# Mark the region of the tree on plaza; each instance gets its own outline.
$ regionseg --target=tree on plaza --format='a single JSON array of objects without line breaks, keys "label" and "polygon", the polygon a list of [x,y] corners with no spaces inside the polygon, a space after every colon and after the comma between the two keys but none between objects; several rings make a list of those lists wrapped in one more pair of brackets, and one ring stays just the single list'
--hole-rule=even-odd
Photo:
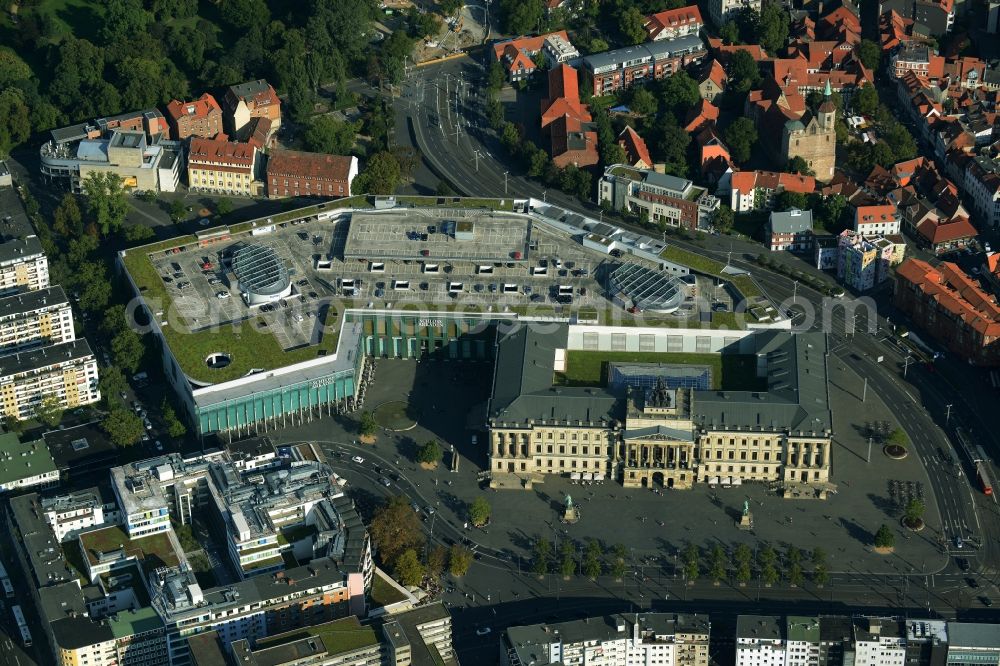
[{"label": "tree on plaza", "polygon": [[216,203],[216,213],[221,216],[225,216],[231,213],[234,208],[232,200],[228,198],[220,198]]},{"label": "tree on plaza", "polygon": [[453,544],[450,549],[449,553],[448,564],[450,573],[454,576],[462,576],[467,573],[473,560],[473,554],[471,550],[459,544]]},{"label": "tree on plaza", "polygon": [[436,545],[427,552],[426,565],[426,574],[431,578],[437,580],[443,573],[448,562],[449,550],[442,545]]},{"label": "tree on plaza", "polygon": [[879,99],[876,89],[871,85],[865,85],[852,97],[852,108],[859,114],[863,116],[871,117],[877,112],[879,105]]},{"label": "tree on plaza", "polygon": [[740,117],[730,124],[723,133],[723,140],[729,148],[732,158],[739,163],[744,163],[750,158],[754,144],[757,142],[757,131],[752,121],[744,117]]},{"label": "tree on plaza", "polygon": [[697,546],[693,543],[689,543],[686,548],[683,555],[685,576],[688,581],[693,581],[698,578],[700,571],[700,552]]},{"label": "tree on plaza", "polygon": [[793,156],[788,162],[786,167],[788,172],[795,173],[802,175],[815,176],[814,170],[810,169],[806,160],[799,156]]},{"label": "tree on plaza", "polygon": [[428,440],[418,451],[417,458],[419,462],[426,464],[431,464],[435,465],[441,461],[443,454],[440,446],[436,440]]},{"label": "tree on plaza", "polygon": [[903,429],[899,427],[895,427],[891,432],[886,439],[886,443],[891,446],[904,450],[908,448],[909,443],[909,439]]},{"label": "tree on plaza", "polygon": [[574,544],[568,539],[563,539],[560,545],[560,557],[561,555],[560,571],[565,578],[573,575],[577,572],[578,565],[575,556],[576,554]]},{"label": "tree on plaza", "polygon": [[418,549],[424,545],[424,537],[419,518],[404,496],[394,496],[376,511],[371,522],[370,533],[375,549],[384,565],[392,566],[400,555],[407,549]]},{"label": "tree on plaza", "polygon": [[181,222],[186,216],[187,212],[183,201],[179,199],[174,199],[170,205],[170,210],[169,214],[172,222],[177,223]]},{"label": "tree on plaza", "polygon": [[597,541],[592,539],[588,541],[585,551],[583,563],[583,573],[590,578],[596,578],[600,575],[602,570],[601,557],[601,547]]},{"label": "tree on plaza", "polygon": [[401,176],[399,164],[391,153],[386,151],[380,151],[370,158],[365,168],[356,178],[361,183],[356,186],[357,191],[369,194],[380,195],[392,194],[399,184]]},{"label": "tree on plaza", "polygon": [[145,431],[143,422],[137,414],[122,407],[112,409],[100,426],[108,435],[110,439],[116,446],[123,447],[132,445],[139,441]]},{"label": "tree on plaza", "polygon": [[394,571],[395,575],[404,585],[411,586],[417,586],[422,582],[424,575],[424,566],[420,561],[416,551],[411,548],[403,552],[395,562]]},{"label": "tree on plaza", "polygon": [[482,527],[490,521],[491,513],[491,506],[485,498],[481,496],[477,496],[468,506],[468,512],[470,520],[475,527]]},{"label": "tree on plaza", "polygon": [[619,579],[624,576],[626,569],[626,562],[627,550],[624,544],[618,543],[612,549],[612,553],[611,568],[610,572],[615,578]]},{"label": "tree on plaza", "polygon": [[35,418],[51,428],[58,426],[62,419],[64,413],[64,409],[59,400],[58,396],[49,394],[43,397],[35,410]]},{"label": "tree on plaza", "polygon": [[925,506],[923,502],[915,498],[908,502],[904,509],[904,522],[908,527],[915,528],[923,524],[923,517],[925,510]]},{"label": "tree on plaza", "polygon": [[777,556],[774,550],[770,545],[766,545],[758,552],[758,561],[761,578],[765,584],[772,585],[778,581],[779,577],[776,565]]},{"label": "tree on plaza", "polygon": [[370,411],[365,411],[361,414],[359,427],[360,429],[360,434],[364,437],[373,437],[377,431],[378,425],[372,412]]},{"label": "tree on plaza", "polygon": [[647,34],[644,26],[645,18],[641,11],[635,6],[630,6],[618,15],[618,28],[626,45],[636,45],[641,43],[647,39]]},{"label": "tree on plaza", "polygon": [[742,584],[748,583],[752,576],[752,552],[748,545],[744,544],[739,544],[734,551],[734,560],[736,564],[735,577],[737,581]]},{"label": "tree on plaza", "polygon": [[89,217],[92,222],[97,225],[102,235],[106,237],[120,229],[128,211],[128,204],[120,176],[111,172],[92,172],[84,179],[83,187]]},{"label": "tree on plaza", "polygon": [[876,548],[883,549],[893,549],[895,542],[895,535],[887,525],[882,524],[876,533],[874,539],[874,544]]},{"label": "tree on plaza", "polygon": [[815,584],[819,586],[825,585],[829,580],[829,575],[826,564],[818,564],[813,567],[812,579]]},{"label": "tree on plaza", "polygon": [[717,584],[726,578],[727,562],[726,552],[720,544],[714,544],[711,555],[710,576],[713,582]]},{"label": "tree on plaza", "polygon": [[802,553],[797,547],[791,546],[786,550],[785,562],[787,567],[786,571],[786,575],[790,584],[794,586],[800,585],[803,579],[802,564]]},{"label": "tree on plaza", "polygon": [[53,214],[53,230],[57,233],[68,238],[72,238],[80,236],[83,232],[83,221],[82,214],[76,196],[71,193],[67,193],[63,197]]},{"label": "tree on plaza", "polygon": [[881,57],[881,49],[879,44],[867,39],[863,39],[855,46],[855,52],[862,65],[874,72],[878,69]]},{"label": "tree on plaza", "polygon": [[534,545],[533,559],[531,568],[532,572],[540,575],[549,573],[550,569],[550,562],[552,555],[552,551],[551,544],[543,538],[539,538]]}]

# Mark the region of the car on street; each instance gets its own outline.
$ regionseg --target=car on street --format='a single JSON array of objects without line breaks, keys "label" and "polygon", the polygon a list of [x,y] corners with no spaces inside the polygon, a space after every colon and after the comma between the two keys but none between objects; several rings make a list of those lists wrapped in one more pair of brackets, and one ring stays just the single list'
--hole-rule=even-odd
[{"label": "car on street", "polygon": [[969,571],[971,567],[970,566],[969,561],[965,558],[956,558],[956,563],[960,570],[965,571]]},{"label": "car on street", "polygon": [[390,487],[391,483],[389,479],[384,477],[380,479],[380,482],[386,487]]},{"label": "car on street", "polygon": [[163,447],[161,442],[157,439],[154,444],[155,447],[157,451],[163,451]]},{"label": "car on street", "polygon": [[412,509],[417,513],[420,513],[420,506],[415,502],[411,504]]},{"label": "car on street", "polygon": [[963,540],[962,540],[961,536],[956,536],[954,542],[956,550],[957,549],[962,549],[964,544]]},{"label": "car on street", "polygon": [[432,507],[428,506],[426,510],[426,512],[428,515],[432,515],[435,513],[435,509]]},{"label": "car on street", "polygon": [[224,300],[230,298],[231,296],[230,292],[226,291],[220,291],[216,293],[216,297],[220,300]]},{"label": "car on street", "polygon": [[481,627],[476,630],[476,636],[485,636],[491,634],[492,630],[490,627]]},{"label": "car on street", "polygon": [[363,464],[364,462],[364,458],[360,456],[354,456],[350,459],[354,462],[359,464]]},{"label": "car on street", "polygon": [[980,596],[979,599],[983,605],[987,607],[991,607],[993,605],[992,601],[990,597],[983,595],[985,596]]},{"label": "car on street", "polygon": [[965,579],[967,584],[970,588],[976,588],[980,587],[978,582],[975,578],[970,577]]}]

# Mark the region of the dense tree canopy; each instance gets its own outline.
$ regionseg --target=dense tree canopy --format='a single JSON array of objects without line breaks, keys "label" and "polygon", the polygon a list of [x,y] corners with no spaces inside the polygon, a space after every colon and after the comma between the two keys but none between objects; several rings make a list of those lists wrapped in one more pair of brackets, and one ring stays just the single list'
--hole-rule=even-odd
[{"label": "dense tree canopy", "polygon": [[516,35],[532,33],[538,29],[544,17],[545,7],[542,0],[500,0],[501,20],[502,29],[509,34]]}]

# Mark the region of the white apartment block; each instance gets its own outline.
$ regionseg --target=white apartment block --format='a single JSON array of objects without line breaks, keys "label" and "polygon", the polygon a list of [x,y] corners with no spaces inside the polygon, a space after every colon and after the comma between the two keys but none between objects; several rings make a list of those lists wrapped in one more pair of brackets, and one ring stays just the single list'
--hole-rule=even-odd
[{"label": "white apartment block", "polygon": [[894,205],[890,204],[860,206],[856,209],[854,221],[854,230],[863,236],[870,237],[895,235],[900,233],[900,217]]},{"label": "white apartment block", "polygon": [[859,617],[854,619],[855,666],[903,666],[906,662],[906,631],[903,622],[891,619]]},{"label": "white apartment block", "polygon": [[38,346],[68,342],[75,340],[71,306],[62,287],[57,286],[11,295],[0,299],[0,355],[7,354]]},{"label": "white apartment block", "polygon": [[716,27],[720,27],[725,23],[729,21],[735,20],[740,11],[747,8],[760,12],[762,5],[760,0],[709,0],[708,5],[709,14]]},{"label": "white apartment block", "polygon": [[786,655],[785,662],[786,666],[817,666],[820,652],[820,619],[815,616],[808,617],[800,616],[787,616],[786,621]]},{"label": "white apartment block", "polygon": [[0,404],[4,418],[15,418],[23,420],[33,417],[43,399],[50,396],[56,396],[60,408],[69,409],[97,402],[100,398],[98,383],[98,370],[95,357],[85,339],[37,348],[0,357]]},{"label": "white apartment block", "polygon": [[0,296],[41,289],[49,287],[48,263],[40,242],[36,236],[31,235],[21,239],[15,239],[0,244]]},{"label": "white apartment block", "polygon": [[977,156],[969,165],[963,175],[964,190],[971,200],[973,209],[979,221],[995,228],[1000,224],[1000,161]]},{"label": "white apartment block", "polygon": [[707,616],[701,615],[658,613],[622,614],[551,624],[543,624],[508,628],[504,638],[507,666],[542,666],[559,662],[568,666],[596,665],[605,666],[707,666],[710,624]]},{"label": "white apartment block", "polygon": [[104,503],[96,490],[87,490],[69,494],[40,499],[40,504],[45,520],[53,530],[57,539],[60,543],[79,531],[103,525],[107,522],[111,522],[111,517],[105,515]]},{"label": "white apartment block", "polygon": [[740,615],[737,622],[736,645],[736,666],[786,666],[785,628],[780,617],[772,616]]}]

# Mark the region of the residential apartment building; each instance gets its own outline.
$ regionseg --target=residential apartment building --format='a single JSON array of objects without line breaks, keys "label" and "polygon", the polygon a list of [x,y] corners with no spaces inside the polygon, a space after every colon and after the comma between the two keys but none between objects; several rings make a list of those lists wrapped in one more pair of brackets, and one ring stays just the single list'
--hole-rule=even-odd
[{"label": "residential apartment building", "polygon": [[0,493],[32,487],[44,488],[58,484],[60,475],[52,456],[42,440],[21,442],[15,432],[0,433]]},{"label": "residential apartment building", "polygon": [[[883,237],[867,238],[851,230],[845,230],[838,236],[837,276],[845,285],[859,292],[864,292],[880,284],[890,277],[890,267],[901,261],[902,257],[896,260],[897,246],[891,241]],[[899,252],[905,252],[905,242]]]},{"label": "residential apartment building", "polygon": [[167,644],[163,622],[152,608],[144,607],[137,610],[120,610],[113,617],[97,620],[84,616],[67,617],[56,620],[50,625],[57,651],[57,666],[157,666],[168,663]]},{"label": "residential apartment building", "polygon": [[233,195],[238,195],[255,197],[263,195],[263,184],[259,178],[258,149],[256,144],[193,137],[190,143],[188,159],[188,183],[191,190]]},{"label": "residential apartment building", "polygon": [[267,157],[266,177],[268,197],[273,198],[305,196],[314,197],[337,198],[351,195],[351,185],[359,170],[357,156],[340,156],[279,149],[272,149]]},{"label": "residential apartment building", "polygon": [[621,165],[612,165],[607,168],[598,187],[598,204],[606,203],[616,210],[623,210],[644,216],[649,220],[661,225],[690,230],[705,229],[710,224],[711,216],[722,203],[706,189],[695,185],[689,180],[648,170],[643,170]]},{"label": "residential apartment building", "polygon": [[971,201],[973,210],[981,222],[993,228],[997,228],[1000,223],[1000,160],[989,158],[985,156],[976,156],[970,160],[963,175],[963,182],[964,190]]},{"label": "residential apartment building", "polygon": [[646,17],[643,27],[646,31],[650,41],[657,41],[691,35],[698,35],[704,26],[698,5],[692,5],[661,12]]},{"label": "residential apartment building", "polygon": [[816,192],[816,181],[814,177],[797,174],[762,171],[735,171],[724,175],[719,184],[719,193],[729,192],[729,204],[734,212],[749,212],[755,210],[770,210],[773,205],[775,194],[785,191],[807,194]]},{"label": "residential apartment building", "polygon": [[170,128],[172,138],[181,141],[189,137],[194,136],[205,138],[213,138],[223,131],[223,122],[222,109],[214,97],[209,93],[205,93],[196,100],[188,102],[173,100],[167,104],[167,118]]},{"label": "residential apartment building", "polygon": [[710,0],[707,4],[710,18],[717,28],[721,27],[726,22],[735,20],[741,11],[748,9],[759,13],[761,9],[761,0]]},{"label": "residential apartment building", "polygon": [[110,172],[120,176],[124,188],[131,190],[173,192],[178,185],[183,164],[183,149],[179,142],[169,140],[167,121],[157,109],[151,109],[97,120],[52,130],[49,141],[40,147],[40,169],[47,182],[63,182],[70,191],[83,192],[84,182],[90,173]]},{"label": "residential apartment building", "polygon": [[6,296],[49,288],[50,283],[47,259],[37,236],[30,235],[24,238],[16,238],[0,243],[0,296]]},{"label": "residential apartment building", "polygon": [[305,660],[313,666],[457,666],[451,643],[451,620],[447,610],[441,603],[434,603],[415,609],[383,617],[363,626],[356,617],[350,617],[267,638],[252,646],[245,638],[234,642],[230,648],[236,661],[241,664],[277,666],[299,666]]},{"label": "residential apartment building", "polygon": [[0,355],[21,351],[32,347],[73,341],[75,337],[70,303],[63,289],[57,285],[0,298]]},{"label": "residential apartment building", "polygon": [[735,647],[736,655],[735,666],[786,666],[787,659],[786,650],[786,627],[779,616],[740,615],[737,620]]},{"label": "residential apartment building", "polygon": [[975,365],[1000,366],[1000,307],[995,296],[984,291],[977,282],[966,275],[956,264],[945,262],[935,267],[919,259],[909,259],[896,270],[893,298],[894,305],[909,316],[917,327],[927,331],[951,352]]},{"label": "residential apartment building", "polygon": [[565,30],[561,30],[532,37],[521,37],[493,44],[493,57],[504,69],[510,82],[515,82],[528,79],[537,69],[535,58],[544,51],[546,59],[551,66],[579,57],[579,52],[573,47]]},{"label": "residential apartment building", "polygon": [[548,71],[548,97],[542,101],[542,111],[540,123],[543,134],[548,136],[553,163],[561,169],[571,164],[581,168],[597,164],[599,160],[596,128],[587,105],[582,103],[579,93],[578,73],[576,69],[566,64],[560,64]]},{"label": "residential apartment building", "polygon": [[610,666],[626,666],[632,664],[656,664],[660,666],[707,666],[709,662],[708,649],[711,625],[706,615],[649,612],[636,614],[626,613],[562,622],[510,627],[503,633],[501,663],[505,666],[604,663]]},{"label": "residential apartment building", "polygon": [[[786,496],[827,497],[831,464],[831,442],[823,336],[770,334],[745,341],[758,358],[758,373],[775,379],[768,400],[754,393],[667,387],[659,378],[630,393],[621,388],[561,388],[555,393],[551,385],[557,349],[570,349],[567,328],[543,335],[525,328],[499,338],[494,388],[488,411],[490,469],[494,482],[517,478],[527,482],[546,474],[587,474],[618,479],[627,487],[689,488],[696,482],[729,485],[752,481],[780,483]],[[612,349],[630,350],[627,331],[609,335]],[[663,350],[683,350],[684,337],[678,334],[660,342]],[[586,336],[602,333],[584,333],[584,349],[595,349]],[[709,344],[693,348],[710,353]]]},{"label": "residential apartment building", "polygon": [[780,251],[803,252],[813,249],[813,223],[812,212],[792,209],[785,212],[771,211],[769,218],[766,231],[768,242],[768,248],[772,251]]},{"label": "residential apartment building", "polygon": [[906,662],[906,630],[904,622],[897,619],[874,617],[858,617],[853,620],[854,628],[855,666],[903,666]]},{"label": "residential apartment building", "polygon": [[96,359],[85,339],[72,341],[28,350],[0,357],[0,402],[4,418],[28,419],[34,416],[43,399],[54,396],[60,409],[69,409],[97,402],[100,398]]},{"label": "residential apartment building", "polygon": [[97,487],[61,495],[38,497],[38,510],[53,532],[60,543],[82,531],[117,521],[117,510],[112,498],[110,506]]},{"label": "residential apartment building", "polygon": [[855,211],[853,230],[864,236],[879,236],[898,235],[900,231],[900,218],[896,206],[891,204],[875,205],[858,206]]},{"label": "residential apartment building", "polygon": [[262,79],[231,86],[226,90],[223,100],[224,113],[223,120],[226,133],[233,136],[242,131],[254,118],[267,119],[270,132],[275,132],[281,125],[281,102],[272,86]]},{"label": "residential apartment building", "polygon": [[707,52],[701,39],[696,33],[590,55],[581,60],[586,75],[591,77],[594,96],[609,95],[628,88],[635,83],[641,83],[647,80],[664,78],[673,74],[692,63],[698,62]]},{"label": "residential apartment building", "polygon": [[817,666],[819,660],[821,636],[820,623],[820,618],[816,616],[786,616],[785,649],[786,653],[785,666]]}]

